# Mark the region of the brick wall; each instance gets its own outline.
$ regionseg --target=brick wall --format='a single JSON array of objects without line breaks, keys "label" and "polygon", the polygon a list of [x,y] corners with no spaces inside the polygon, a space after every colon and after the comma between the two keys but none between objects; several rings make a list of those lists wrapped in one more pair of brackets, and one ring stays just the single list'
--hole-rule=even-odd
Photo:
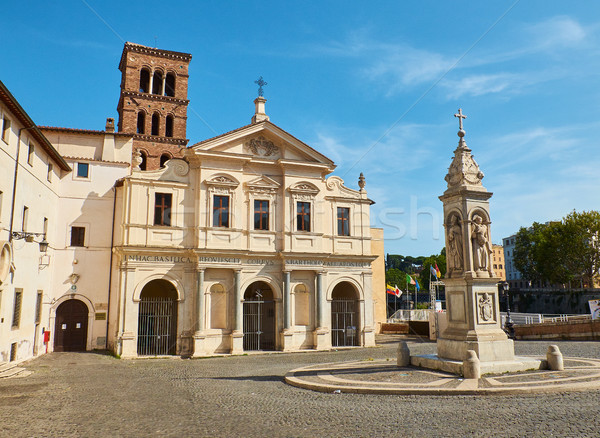
[{"label": "brick wall", "polygon": [[515,335],[517,339],[559,339],[582,340],[600,340],[600,320],[588,320],[586,321],[574,321],[550,323],[523,325],[515,325]]}]

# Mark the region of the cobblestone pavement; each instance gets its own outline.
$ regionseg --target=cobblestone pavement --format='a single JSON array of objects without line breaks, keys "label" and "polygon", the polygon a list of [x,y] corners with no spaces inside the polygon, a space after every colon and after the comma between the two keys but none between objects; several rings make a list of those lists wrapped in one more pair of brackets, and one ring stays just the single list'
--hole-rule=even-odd
[{"label": "cobblestone pavement", "polygon": [[[107,355],[88,353],[53,353],[27,363],[25,367],[34,373],[26,377],[0,380],[0,433],[1,437],[58,436],[97,436],[314,437],[465,436],[533,437],[538,436],[599,436],[600,391],[558,394],[484,397],[468,396],[409,396],[318,393],[289,386],[283,382],[283,376],[291,369],[318,363],[373,359],[395,359],[395,344],[386,342],[383,347],[334,351],[287,354],[280,353],[192,360],[179,359],[119,360]],[[600,358],[600,342],[556,342],[565,356]],[[515,350],[520,355],[544,355],[549,342],[517,341]],[[433,353],[436,344],[410,342],[411,353],[419,354]]]}]

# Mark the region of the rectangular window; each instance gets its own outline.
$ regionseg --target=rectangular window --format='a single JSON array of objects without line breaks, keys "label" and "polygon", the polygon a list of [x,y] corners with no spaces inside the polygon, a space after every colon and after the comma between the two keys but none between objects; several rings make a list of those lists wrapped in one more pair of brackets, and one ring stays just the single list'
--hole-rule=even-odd
[{"label": "rectangular window", "polygon": [[43,291],[39,290],[38,289],[37,295],[35,313],[35,324],[39,324],[41,320],[42,302]]},{"label": "rectangular window", "polygon": [[72,226],[71,229],[71,237],[70,246],[75,247],[82,247],[84,246],[85,238],[85,227],[77,226]]},{"label": "rectangular window", "polygon": [[337,215],[338,235],[343,236],[350,236],[349,217],[350,209],[343,207],[337,207]]},{"label": "rectangular window", "polygon": [[215,195],[213,201],[213,227],[229,227],[229,196],[219,196]]},{"label": "rectangular window", "polygon": [[52,163],[48,163],[47,176],[47,181],[50,182],[52,181],[53,166]]},{"label": "rectangular window", "polygon": [[310,215],[311,214],[310,210],[311,206],[310,202],[297,202],[297,231],[301,231],[310,232],[310,224],[311,220]]},{"label": "rectangular window", "polygon": [[22,289],[15,289],[15,293],[13,313],[13,317],[11,327],[14,328],[18,328],[20,324],[21,311],[22,303]]},{"label": "rectangular window", "polygon": [[30,142],[28,146],[28,150],[27,163],[31,166],[33,166],[33,161],[35,148],[34,144]]},{"label": "rectangular window", "polygon": [[269,201],[263,200],[254,200],[254,230],[269,230]]},{"label": "rectangular window", "polygon": [[26,206],[25,205],[23,209],[22,224],[22,231],[27,231],[28,215],[28,207]]},{"label": "rectangular window", "polygon": [[88,178],[89,176],[89,163],[77,163],[76,172],[77,170],[77,177],[82,178]]},{"label": "rectangular window", "polygon": [[2,140],[6,143],[10,142],[9,141],[9,135],[10,131],[11,121],[5,116],[4,118],[3,116],[2,127]]},{"label": "rectangular window", "polygon": [[155,193],[154,225],[167,226],[171,226],[172,194],[168,193]]}]

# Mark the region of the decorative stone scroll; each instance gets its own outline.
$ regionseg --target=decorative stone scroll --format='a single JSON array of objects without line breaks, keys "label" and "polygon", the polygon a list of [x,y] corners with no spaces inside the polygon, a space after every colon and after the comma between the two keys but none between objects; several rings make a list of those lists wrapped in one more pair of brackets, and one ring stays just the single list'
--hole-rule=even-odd
[{"label": "decorative stone scroll", "polygon": [[251,151],[254,155],[263,156],[271,156],[275,155],[279,152],[279,148],[271,141],[262,136],[257,137],[259,138],[254,138],[249,141],[245,143],[246,148]]}]

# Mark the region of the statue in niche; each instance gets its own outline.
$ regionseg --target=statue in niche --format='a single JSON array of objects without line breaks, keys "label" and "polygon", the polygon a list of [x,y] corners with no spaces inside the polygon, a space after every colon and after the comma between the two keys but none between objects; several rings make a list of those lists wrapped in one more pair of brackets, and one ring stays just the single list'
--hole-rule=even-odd
[{"label": "statue in niche", "polygon": [[491,252],[488,233],[488,227],[484,224],[481,216],[477,214],[473,216],[471,236],[473,250],[474,270],[477,271],[489,271],[489,255]]},{"label": "statue in niche", "polygon": [[479,308],[480,316],[483,321],[488,321],[492,320],[493,316],[493,309],[492,298],[487,292],[480,296],[478,304]]},{"label": "statue in niche", "polygon": [[459,222],[459,217],[455,214],[451,214],[448,219],[447,229],[448,243],[448,265],[449,277],[451,277],[453,272],[461,272],[463,269],[463,243],[462,228]]}]

